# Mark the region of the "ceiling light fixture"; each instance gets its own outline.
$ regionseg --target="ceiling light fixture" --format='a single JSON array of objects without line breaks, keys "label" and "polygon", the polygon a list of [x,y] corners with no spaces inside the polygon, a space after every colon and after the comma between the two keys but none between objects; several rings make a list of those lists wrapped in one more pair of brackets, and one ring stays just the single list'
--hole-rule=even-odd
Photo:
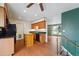
[{"label": "ceiling light fixture", "polygon": [[34,15],[37,16],[37,14]]},{"label": "ceiling light fixture", "polygon": [[17,17],[20,19],[21,19],[21,17]]},{"label": "ceiling light fixture", "polygon": [[26,10],[24,10],[24,13],[26,13]]}]

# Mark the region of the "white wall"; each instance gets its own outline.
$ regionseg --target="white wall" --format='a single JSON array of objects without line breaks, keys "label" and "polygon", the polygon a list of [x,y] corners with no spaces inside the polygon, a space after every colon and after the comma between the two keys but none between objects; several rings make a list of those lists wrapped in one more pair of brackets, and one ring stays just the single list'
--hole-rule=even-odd
[{"label": "white wall", "polygon": [[[23,35],[29,33],[29,31],[31,28],[31,22],[27,21],[22,21],[13,19],[9,19],[10,23],[12,24],[16,24],[17,32],[16,34],[17,38],[16,36],[17,40],[22,39],[23,39]],[[21,37],[22,38],[18,38],[20,33]]]},{"label": "white wall", "polygon": [[48,25],[55,24],[60,24],[61,22],[61,14],[58,14],[54,16],[53,15],[51,19],[47,19]]},{"label": "white wall", "polygon": [[31,22],[25,22],[24,25],[24,34],[30,33],[29,32],[29,31],[31,28]]}]

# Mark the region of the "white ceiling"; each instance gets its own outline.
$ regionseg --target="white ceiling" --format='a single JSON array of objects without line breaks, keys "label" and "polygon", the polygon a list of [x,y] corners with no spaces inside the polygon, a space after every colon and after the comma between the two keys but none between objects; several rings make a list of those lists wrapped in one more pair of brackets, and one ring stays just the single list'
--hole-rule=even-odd
[{"label": "white ceiling", "polygon": [[[26,8],[26,6],[29,4],[27,3],[10,3],[9,2],[8,7],[10,13],[9,14],[10,18],[15,18],[20,20],[24,20],[33,21],[37,20],[43,17],[47,17],[45,18],[49,19],[53,18],[54,15],[59,14],[60,14],[65,11],[71,10],[71,9],[79,7],[79,3],[45,3],[43,4],[44,8],[44,9],[43,13],[40,9],[39,4],[36,4],[36,3],[32,6],[30,8]],[[24,14],[24,9],[26,11]]]}]

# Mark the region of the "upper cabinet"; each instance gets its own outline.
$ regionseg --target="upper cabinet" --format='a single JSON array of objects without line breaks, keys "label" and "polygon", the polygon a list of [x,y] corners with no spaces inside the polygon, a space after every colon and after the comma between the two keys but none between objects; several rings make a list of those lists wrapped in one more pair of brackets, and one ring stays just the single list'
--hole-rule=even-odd
[{"label": "upper cabinet", "polygon": [[5,25],[6,19],[5,21],[6,17],[5,11],[4,7],[0,6],[0,27],[5,27]]},{"label": "upper cabinet", "polygon": [[45,22],[44,18],[42,18],[41,21],[40,21],[33,23],[32,22],[32,26],[31,24],[32,29],[45,29],[46,27],[46,20]]}]

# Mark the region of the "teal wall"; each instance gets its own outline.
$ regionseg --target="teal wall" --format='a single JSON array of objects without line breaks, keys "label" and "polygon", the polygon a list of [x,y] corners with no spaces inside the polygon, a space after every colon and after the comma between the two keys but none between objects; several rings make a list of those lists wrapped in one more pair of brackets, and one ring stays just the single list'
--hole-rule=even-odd
[{"label": "teal wall", "polygon": [[74,9],[63,13],[62,14],[62,30],[66,31],[64,32],[62,32],[62,45],[73,55],[79,55],[79,8]]}]

